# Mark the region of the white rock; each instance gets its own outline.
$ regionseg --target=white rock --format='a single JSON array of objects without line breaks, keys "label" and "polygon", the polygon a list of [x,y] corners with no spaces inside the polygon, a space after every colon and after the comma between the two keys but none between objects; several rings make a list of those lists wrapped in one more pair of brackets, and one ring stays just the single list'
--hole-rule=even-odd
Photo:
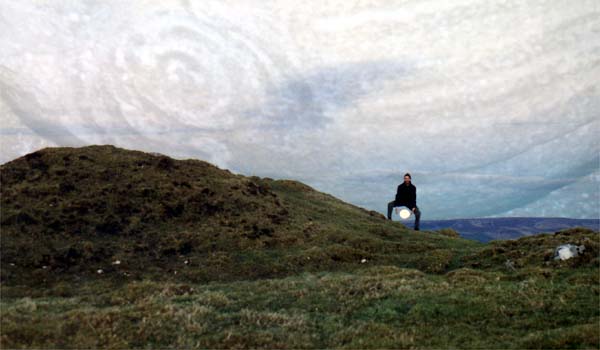
[{"label": "white rock", "polygon": [[565,245],[561,245],[556,248],[555,253],[554,259],[557,260],[567,260],[577,256],[581,254],[585,250],[585,246],[584,245],[578,246],[571,244],[563,244]]}]

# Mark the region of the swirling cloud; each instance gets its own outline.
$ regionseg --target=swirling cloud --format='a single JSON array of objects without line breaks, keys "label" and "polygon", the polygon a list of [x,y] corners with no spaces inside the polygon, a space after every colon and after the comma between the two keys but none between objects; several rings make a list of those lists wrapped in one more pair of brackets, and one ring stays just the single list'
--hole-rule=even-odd
[{"label": "swirling cloud", "polygon": [[424,218],[508,215],[599,217],[600,135],[600,11],[596,1],[469,1],[326,1],[309,5],[287,1],[229,1],[81,1],[5,1],[0,12],[0,143],[3,162],[43,146],[56,145],[114,144],[122,147],[166,153],[178,158],[199,157],[242,173],[298,179],[357,204],[383,212],[405,170],[412,172]]}]

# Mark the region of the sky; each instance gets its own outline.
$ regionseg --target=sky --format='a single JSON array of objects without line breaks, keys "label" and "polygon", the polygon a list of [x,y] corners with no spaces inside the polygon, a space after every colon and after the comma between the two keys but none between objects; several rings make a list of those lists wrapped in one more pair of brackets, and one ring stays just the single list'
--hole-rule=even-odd
[{"label": "sky", "polygon": [[384,212],[405,172],[411,172],[423,220],[475,217],[515,216],[600,218],[600,2],[596,0],[486,0],[386,0],[376,1],[327,0],[302,2],[289,0],[67,1],[0,0],[0,160],[1,164],[44,147],[102,144],[165,154],[179,159],[198,158],[240,174],[300,180],[319,190],[368,209]]}]

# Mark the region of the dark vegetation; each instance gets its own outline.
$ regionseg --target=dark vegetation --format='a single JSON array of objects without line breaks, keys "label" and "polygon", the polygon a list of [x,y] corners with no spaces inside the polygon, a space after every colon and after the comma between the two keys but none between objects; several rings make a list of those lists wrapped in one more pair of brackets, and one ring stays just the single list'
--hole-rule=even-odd
[{"label": "dark vegetation", "polygon": [[[1,347],[111,347],[180,347],[216,348],[229,347],[308,348],[341,347],[359,348],[446,347],[496,348],[519,347],[566,347],[599,348],[599,232],[578,228],[509,241],[495,241],[487,244],[461,239],[453,229],[415,232],[374,212],[356,207],[295,181],[241,176],[198,160],[181,160],[108,146],[93,146],[78,148],[47,148],[0,165],[1,197]],[[581,257],[565,261],[553,260],[554,247],[563,243],[583,244],[587,248]]]}]

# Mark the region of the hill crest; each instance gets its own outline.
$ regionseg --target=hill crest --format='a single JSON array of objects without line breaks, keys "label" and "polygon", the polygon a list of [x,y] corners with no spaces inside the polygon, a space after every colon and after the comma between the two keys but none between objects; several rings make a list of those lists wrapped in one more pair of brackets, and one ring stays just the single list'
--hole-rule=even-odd
[{"label": "hill crest", "polygon": [[[4,283],[36,285],[101,278],[119,281],[142,279],[206,282],[282,277],[305,272],[346,270],[379,265],[391,265],[441,274],[463,266],[478,266],[491,257],[486,252],[499,250],[460,238],[451,230],[413,232],[400,223],[387,221],[382,215],[350,204],[296,181],[242,176],[200,160],[182,160],[106,145],[101,146],[45,148],[0,165],[2,249],[0,280]],[[537,240],[536,257],[545,256],[550,246],[569,236],[561,234]],[[514,256],[513,247],[483,264],[489,268],[502,267],[502,254]],[[595,234],[586,230],[577,233],[589,241]],[[584,263],[591,263],[596,248],[592,246]]]}]

